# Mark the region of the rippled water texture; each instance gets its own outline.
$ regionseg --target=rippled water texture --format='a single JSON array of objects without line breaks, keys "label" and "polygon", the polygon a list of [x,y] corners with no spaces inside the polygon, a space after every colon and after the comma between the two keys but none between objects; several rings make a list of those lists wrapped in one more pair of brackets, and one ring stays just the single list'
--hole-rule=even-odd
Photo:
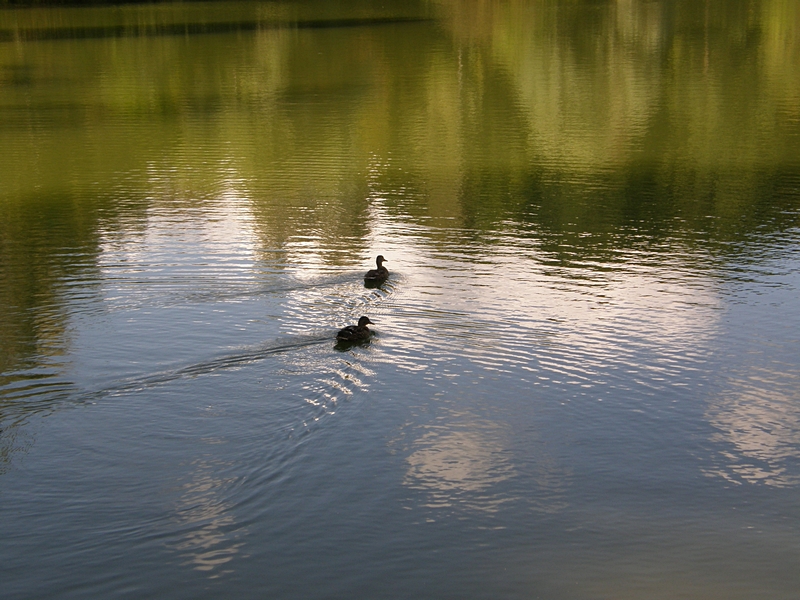
[{"label": "rippled water texture", "polygon": [[[0,10],[0,585],[2,598],[290,598],[797,599],[800,577],[800,5],[792,0],[560,2],[230,2]],[[335,347],[336,331],[365,314],[376,323],[370,344]],[[385,255],[391,278],[376,289],[362,283],[377,254]]]}]

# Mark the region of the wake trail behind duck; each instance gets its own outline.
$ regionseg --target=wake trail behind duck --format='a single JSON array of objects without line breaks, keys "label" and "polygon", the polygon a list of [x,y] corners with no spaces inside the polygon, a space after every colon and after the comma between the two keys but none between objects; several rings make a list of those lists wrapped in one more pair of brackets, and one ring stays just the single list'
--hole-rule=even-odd
[{"label": "wake trail behind duck", "polygon": [[121,380],[114,384],[100,389],[81,391],[75,383],[56,376],[51,381],[40,381],[41,377],[37,377],[36,381],[26,382],[26,377],[21,373],[20,379],[5,387],[2,391],[3,404],[10,406],[13,401],[24,400],[24,406],[20,406],[20,412],[27,416],[33,413],[49,412],[63,405],[93,403],[105,398],[143,390],[179,380],[208,374],[219,370],[239,367],[265,359],[271,356],[319,344],[331,342],[332,338],[330,334],[322,335],[318,334],[283,338],[252,346],[239,348],[234,352],[215,357],[211,359],[158,372]]},{"label": "wake trail behind duck", "polygon": [[[182,280],[174,278],[162,281],[150,279],[118,279],[107,289],[106,306],[111,310],[129,310],[145,306],[165,308],[196,304],[248,301],[262,297],[282,297],[304,291],[322,290],[342,285],[358,278],[357,272],[347,272],[302,279],[287,274],[275,281],[244,280],[220,277],[206,279],[205,284],[198,286],[198,278],[195,274]],[[198,287],[205,288],[198,292]]]},{"label": "wake trail behind duck", "polygon": [[312,335],[314,336],[297,336],[264,344],[242,348],[237,352],[216,357],[210,360],[123,381],[119,385],[96,391],[92,395],[106,396],[135,391],[189,377],[194,377],[207,374],[222,369],[231,368],[255,362],[276,354],[283,353],[313,345],[330,342],[330,336]]}]

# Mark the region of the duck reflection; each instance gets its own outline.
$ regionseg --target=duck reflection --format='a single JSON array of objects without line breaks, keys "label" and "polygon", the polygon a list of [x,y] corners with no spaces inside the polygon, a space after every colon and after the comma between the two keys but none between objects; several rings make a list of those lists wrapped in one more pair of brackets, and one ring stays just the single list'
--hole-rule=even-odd
[{"label": "duck reflection", "polygon": [[708,408],[706,415],[708,421],[717,431],[710,439],[722,447],[716,458],[717,464],[704,470],[708,475],[721,477],[733,483],[762,484],[777,487],[788,487],[800,484],[800,394],[796,388],[788,389],[775,383],[786,380],[785,373],[772,373],[762,370],[736,382],[736,389]]}]

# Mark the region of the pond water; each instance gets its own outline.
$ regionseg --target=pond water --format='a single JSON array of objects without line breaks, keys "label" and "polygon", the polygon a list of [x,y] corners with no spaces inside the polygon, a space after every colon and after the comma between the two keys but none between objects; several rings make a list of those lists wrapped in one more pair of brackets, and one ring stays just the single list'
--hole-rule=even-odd
[{"label": "pond water", "polygon": [[[0,14],[0,570],[4,598],[300,598],[789,599],[800,589],[800,7],[794,0],[603,2],[545,1],[389,2],[188,3],[84,8],[3,9]],[[335,348],[336,330],[363,315],[375,322],[370,344]],[[362,283],[377,254],[385,255],[391,278],[377,289]]]}]

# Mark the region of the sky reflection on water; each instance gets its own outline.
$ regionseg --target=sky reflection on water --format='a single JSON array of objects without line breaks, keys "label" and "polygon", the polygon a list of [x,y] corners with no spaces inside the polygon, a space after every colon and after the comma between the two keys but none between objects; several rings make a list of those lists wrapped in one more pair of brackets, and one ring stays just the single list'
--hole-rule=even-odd
[{"label": "sky reflection on water", "polygon": [[[797,2],[763,0],[749,3],[632,2],[318,3],[196,3],[0,11],[0,510],[0,569],[8,598],[47,597],[306,597],[791,598],[799,588],[797,503],[800,479],[799,333],[800,92]],[[372,343],[337,351],[334,332],[366,313],[375,323]],[[377,289],[364,288],[363,275],[380,253],[388,258],[391,278]]]}]

